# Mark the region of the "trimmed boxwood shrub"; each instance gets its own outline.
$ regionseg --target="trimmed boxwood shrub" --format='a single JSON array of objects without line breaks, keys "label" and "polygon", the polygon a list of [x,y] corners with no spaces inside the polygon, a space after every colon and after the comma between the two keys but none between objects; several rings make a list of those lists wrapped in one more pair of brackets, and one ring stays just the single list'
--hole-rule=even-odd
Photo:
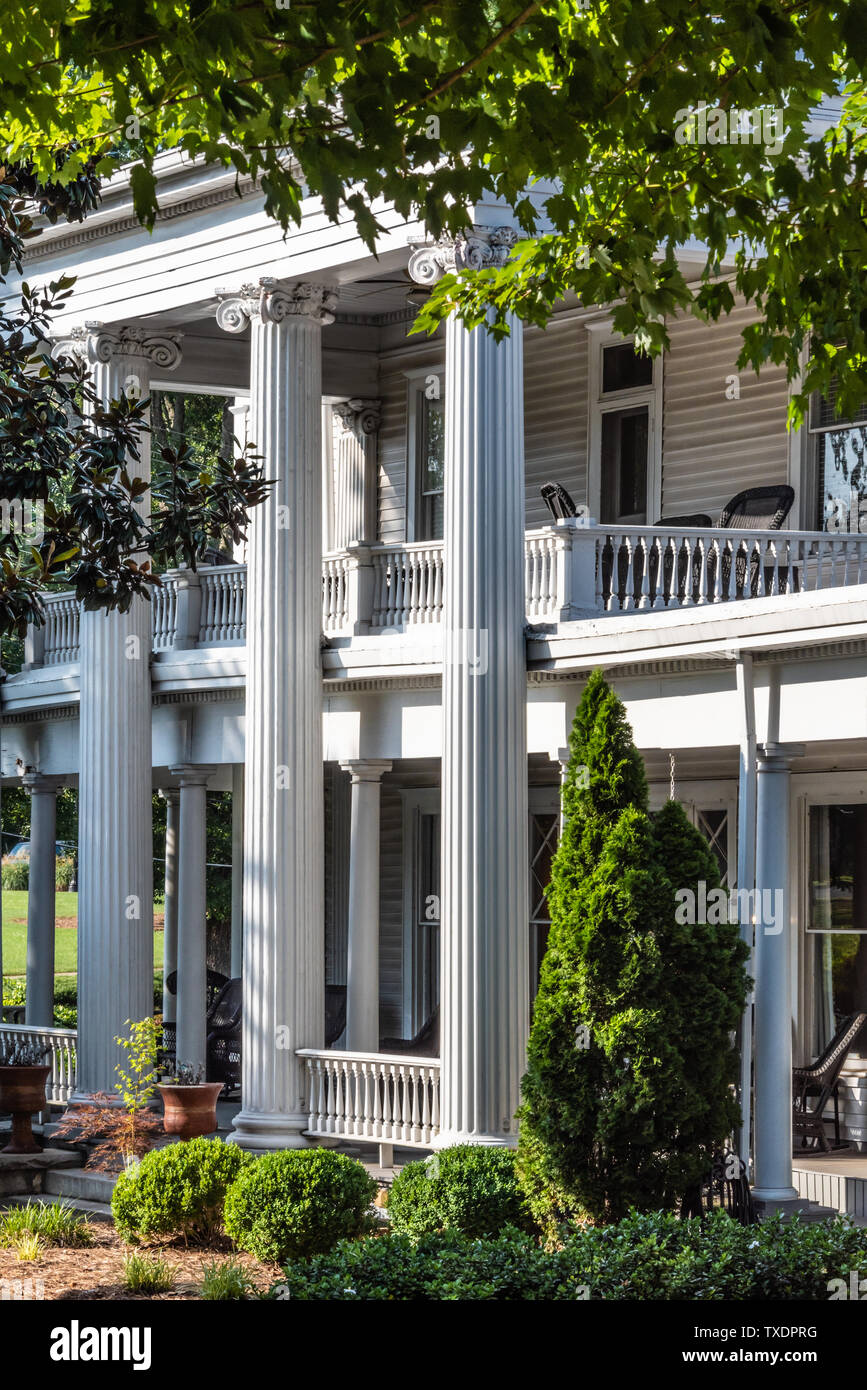
[{"label": "trimmed boxwood shrub", "polygon": [[127,1243],[136,1244],[154,1237],[181,1236],[188,1242],[206,1245],[222,1233],[223,1208],[227,1190],[240,1173],[253,1163],[252,1157],[237,1147],[216,1139],[196,1138],[186,1142],[173,1144],[146,1154],[136,1167],[119,1175],[112,1196],[112,1213],[117,1231]]},{"label": "trimmed boxwood shrub", "polygon": [[225,1209],[225,1229],[238,1246],[264,1261],[283,1261],[328,1250],[338,1240],[362,1235],[372,1226],[369,1211],[377,1186],[361,1163],[345,1155],[325,1149],[286,1150],[264,1156],[241,1172],[227,1194]]},{"label": "trimmed boxwood shrub", "polygon": [[445,1148],[426,1159],[408,1164],[395,1179],[389,1195],[388,1208],[393,1231],[416,1237],[448,1229],[457,1230],[468,1236],[494,1236],[507,1225],[530,1230],[532,1219],[516,1175],[514,1150],[466,1144]]},{"label": "trimmed boxwood shrub", "polygon": [[341,1242],[330,1252],[288,1266],[266,1295],[271,1299],[361,1301],[552,1300],[565,1301],[636,1300],[659,1301],[826,1300],[848,1285],[850,1269],[867,1278],[867,1230],[853,1227],[846,1218],[807,1224],[795,1219],[785,1225],[778,1217],[744,1228],[720,1211],[706,1222],[682,1221],[670,1213],[633,1214],[609,1227],[583,1227],[564,1235],[560,1247],[546,1250],[530,1235],[509,1228],[494,1239],[471,1239],[454,1231],[424,1236],[415,1242],[402,1233],[359,1242]]}]

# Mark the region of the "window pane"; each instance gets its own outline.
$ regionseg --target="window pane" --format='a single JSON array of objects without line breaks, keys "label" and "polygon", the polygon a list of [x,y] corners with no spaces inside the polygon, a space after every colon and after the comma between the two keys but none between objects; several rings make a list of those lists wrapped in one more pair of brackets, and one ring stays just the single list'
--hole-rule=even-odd
[{"label": "window pane", "polygon": [[867,807],[861,805],[811,806],[809,813],[810,865],[810,900],[809,931],[848,931],[867,932]]},{"label": "window pane", "polygon": [[860,529],[867,530],[867,470],[864,465],[867,452],[867,427],[856,427],[837,431],[828,431],[817,435],[819,494],[818,527],[823,530],[856,532]]},{"label": "window pane", "polygon": [[652,385],[653,363],[651,358],[637,353],[631,343],[611,345],[603,349],[602,392],[605,393]]},{"label": "window pane", "polygon": [[443,538],[444,431],[444,402],[440,400],[429,400],[420,392],[419,397],[420,422],[417,489],[418,487],[416,538],[420,540],[437,540]]},{"label": "window pane", "polygon": [[649,411],[647,405],[626,410],[605,412],[602,417],[601,460],[601,497],[600,520],[604,523],[630,522],[636,524],[646,524],[647,464],[649,429]]}]

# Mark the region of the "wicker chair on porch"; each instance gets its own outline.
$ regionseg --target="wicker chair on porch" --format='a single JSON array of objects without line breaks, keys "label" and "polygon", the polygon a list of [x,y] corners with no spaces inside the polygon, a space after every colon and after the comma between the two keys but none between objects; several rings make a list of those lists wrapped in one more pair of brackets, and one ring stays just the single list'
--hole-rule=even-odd
[{"label": "wicker chair on porch", "polygon": [[[174,1021],[163,1021],[162,1061],[168,1070],[175,1065],[176,1055],[176,1025]],[[211,1011],[216,1000],[229,981],[225,975],[209,969],[206,973],[206,1001],[209,1025]],[[166,976],[165,986],[171,994],[177,995],[177,971],[172,971]]]},{"label": "wicker chair on porch", "polygon": [[[867,1021],[867,1013],[861,1012],[852,1015],[845,1020],[820,1057],[809,1066],[793,1068],[793,1133],[802,1135],[802,1147],[806,1148],[809,1138],[816,1139],[820,1151],[827,1152],[831,1147],[826,1136],[823,1115],[832,1098],[834,1104],[835,1144],[840,1145],[838,1093],[839,1077],[849,1053],[853,1048]],[[809,1098],[814,1092],[816,1099],[811,1105]]]},{"label": "wicker chair on porch", "polygon": [[334,1047],[346,1027],[347,1002],[347,985],[325,984],[325,1048]]},{"label": "wicker chair on porch", "polygon": [[[721,529],[780,530],[792,506],[795,495],[793,488],[786,483],[745,489],[733,497],[722,510],[717,525]],[[731,550],[735,557],[735,593],[746,595],[747,546],[742,543],[736,550],[733,541]],[[754,597],[758,590],[759,574],[758,559],[752,554],[750,561],[750,591]],[[731,568],[731,554],[724,554],[722,561],[722,592],[727,593]],[[787,584],[788,566],[779,568],[779,585]],[[793,566],[792,589],[798,591],[800,584],[799,572]],[[766,589],[774,570],[764,565],[765,585]],[[710,584],[713,557],[709,557],[708,564]]]},{"label": "wicker chair on porch", "polygon": [[577,516],[577,508],[570,494],[559,482],[543,484],[540,489],[541,495],[547,506],[554,521],[563,520]]},{"label": "wicker chair on porch", "polygon": [[222,1081],[225,1095],[241,1086],[241,1055],[242,981],[240,977],[228,980],[209,1010],[207,1018],[206,1063],[206,1077],[208,1081]]},{"label": "wicker chair on porch", "polygon": [[379,1049],[383,1052],[409,1056],[434,1057],[439,1055],[440,1041],[439,1006],[436,1006],[430,1016],[413,1038],[407,1039],[388,1037],[381,1039]]}]

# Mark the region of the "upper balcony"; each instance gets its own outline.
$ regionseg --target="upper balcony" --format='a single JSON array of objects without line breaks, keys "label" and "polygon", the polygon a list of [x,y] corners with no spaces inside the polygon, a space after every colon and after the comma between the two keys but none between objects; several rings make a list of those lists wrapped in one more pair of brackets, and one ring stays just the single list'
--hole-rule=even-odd
[{"label": "upper balcony", "polygon": [[[528,531],[525,540],[526,620],[541,635],[564,624],[636,613],[674,613],[831,590],[867,583],[867,534],[633,526],[615,529],[572,520]],[[445,582],[442,541],[411,544],[359,546],[323,556],[322,629],[327,643],[345,647],[357,636],[420,635],[441,623]],[[246,570],[242,564],[167,572],[152,599],[154,653],[244,646],[246,635]],[[79,607],[69,593],[46,594],[44,626],[28,629],[22,677],[33,670],[76,663],[79,655]],[[395,649],[396,666],[405,658]]]}]

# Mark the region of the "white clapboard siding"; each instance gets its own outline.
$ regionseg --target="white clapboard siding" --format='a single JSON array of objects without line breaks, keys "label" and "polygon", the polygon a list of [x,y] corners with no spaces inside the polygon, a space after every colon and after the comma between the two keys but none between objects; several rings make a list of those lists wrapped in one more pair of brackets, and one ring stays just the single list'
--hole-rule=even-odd
[{"label": "white clapboard siding", "polygon": [[665,355],[663,378],[663,476],[662,515],[673,516],[700,511],[709,513],[714,523],[723,505],[738,492],[748,487],[788,481],[788,444],[786,430],[787,392],[784,369],[770,366],[757,378],[751,369],[739,372],[740,399],[726,400],[726,378],[735,374],[742,330],[755,316],[743,305],[721,322],[708,326],[684,316],[670,323],[671,351]]},{"label": "white clapboard siding", "polygon": [[540,495],[540,485],[550,481],[560,481],[579,504],[585,500],[587,460],[587,378],[588,336],[584,326],[573,321],[554,322],[543,332],[528,329],[524,339],[524,402],[525,426],[526,526],[532,528],[550,521],[550,515]]},{"label": "white clapboard siding", "polygon": [[378,539],[384,543],[398,543],[406,540],[407,426],[408,382],[405,372],[419,370],[442,371],[444,363],[444,343],[440,340],[419,343],[416,349],[408,352],[405,347],[395,355],[388,354],[382,359],[379,393],[382,404],[382,417],[379,435],[378,504]]}]

